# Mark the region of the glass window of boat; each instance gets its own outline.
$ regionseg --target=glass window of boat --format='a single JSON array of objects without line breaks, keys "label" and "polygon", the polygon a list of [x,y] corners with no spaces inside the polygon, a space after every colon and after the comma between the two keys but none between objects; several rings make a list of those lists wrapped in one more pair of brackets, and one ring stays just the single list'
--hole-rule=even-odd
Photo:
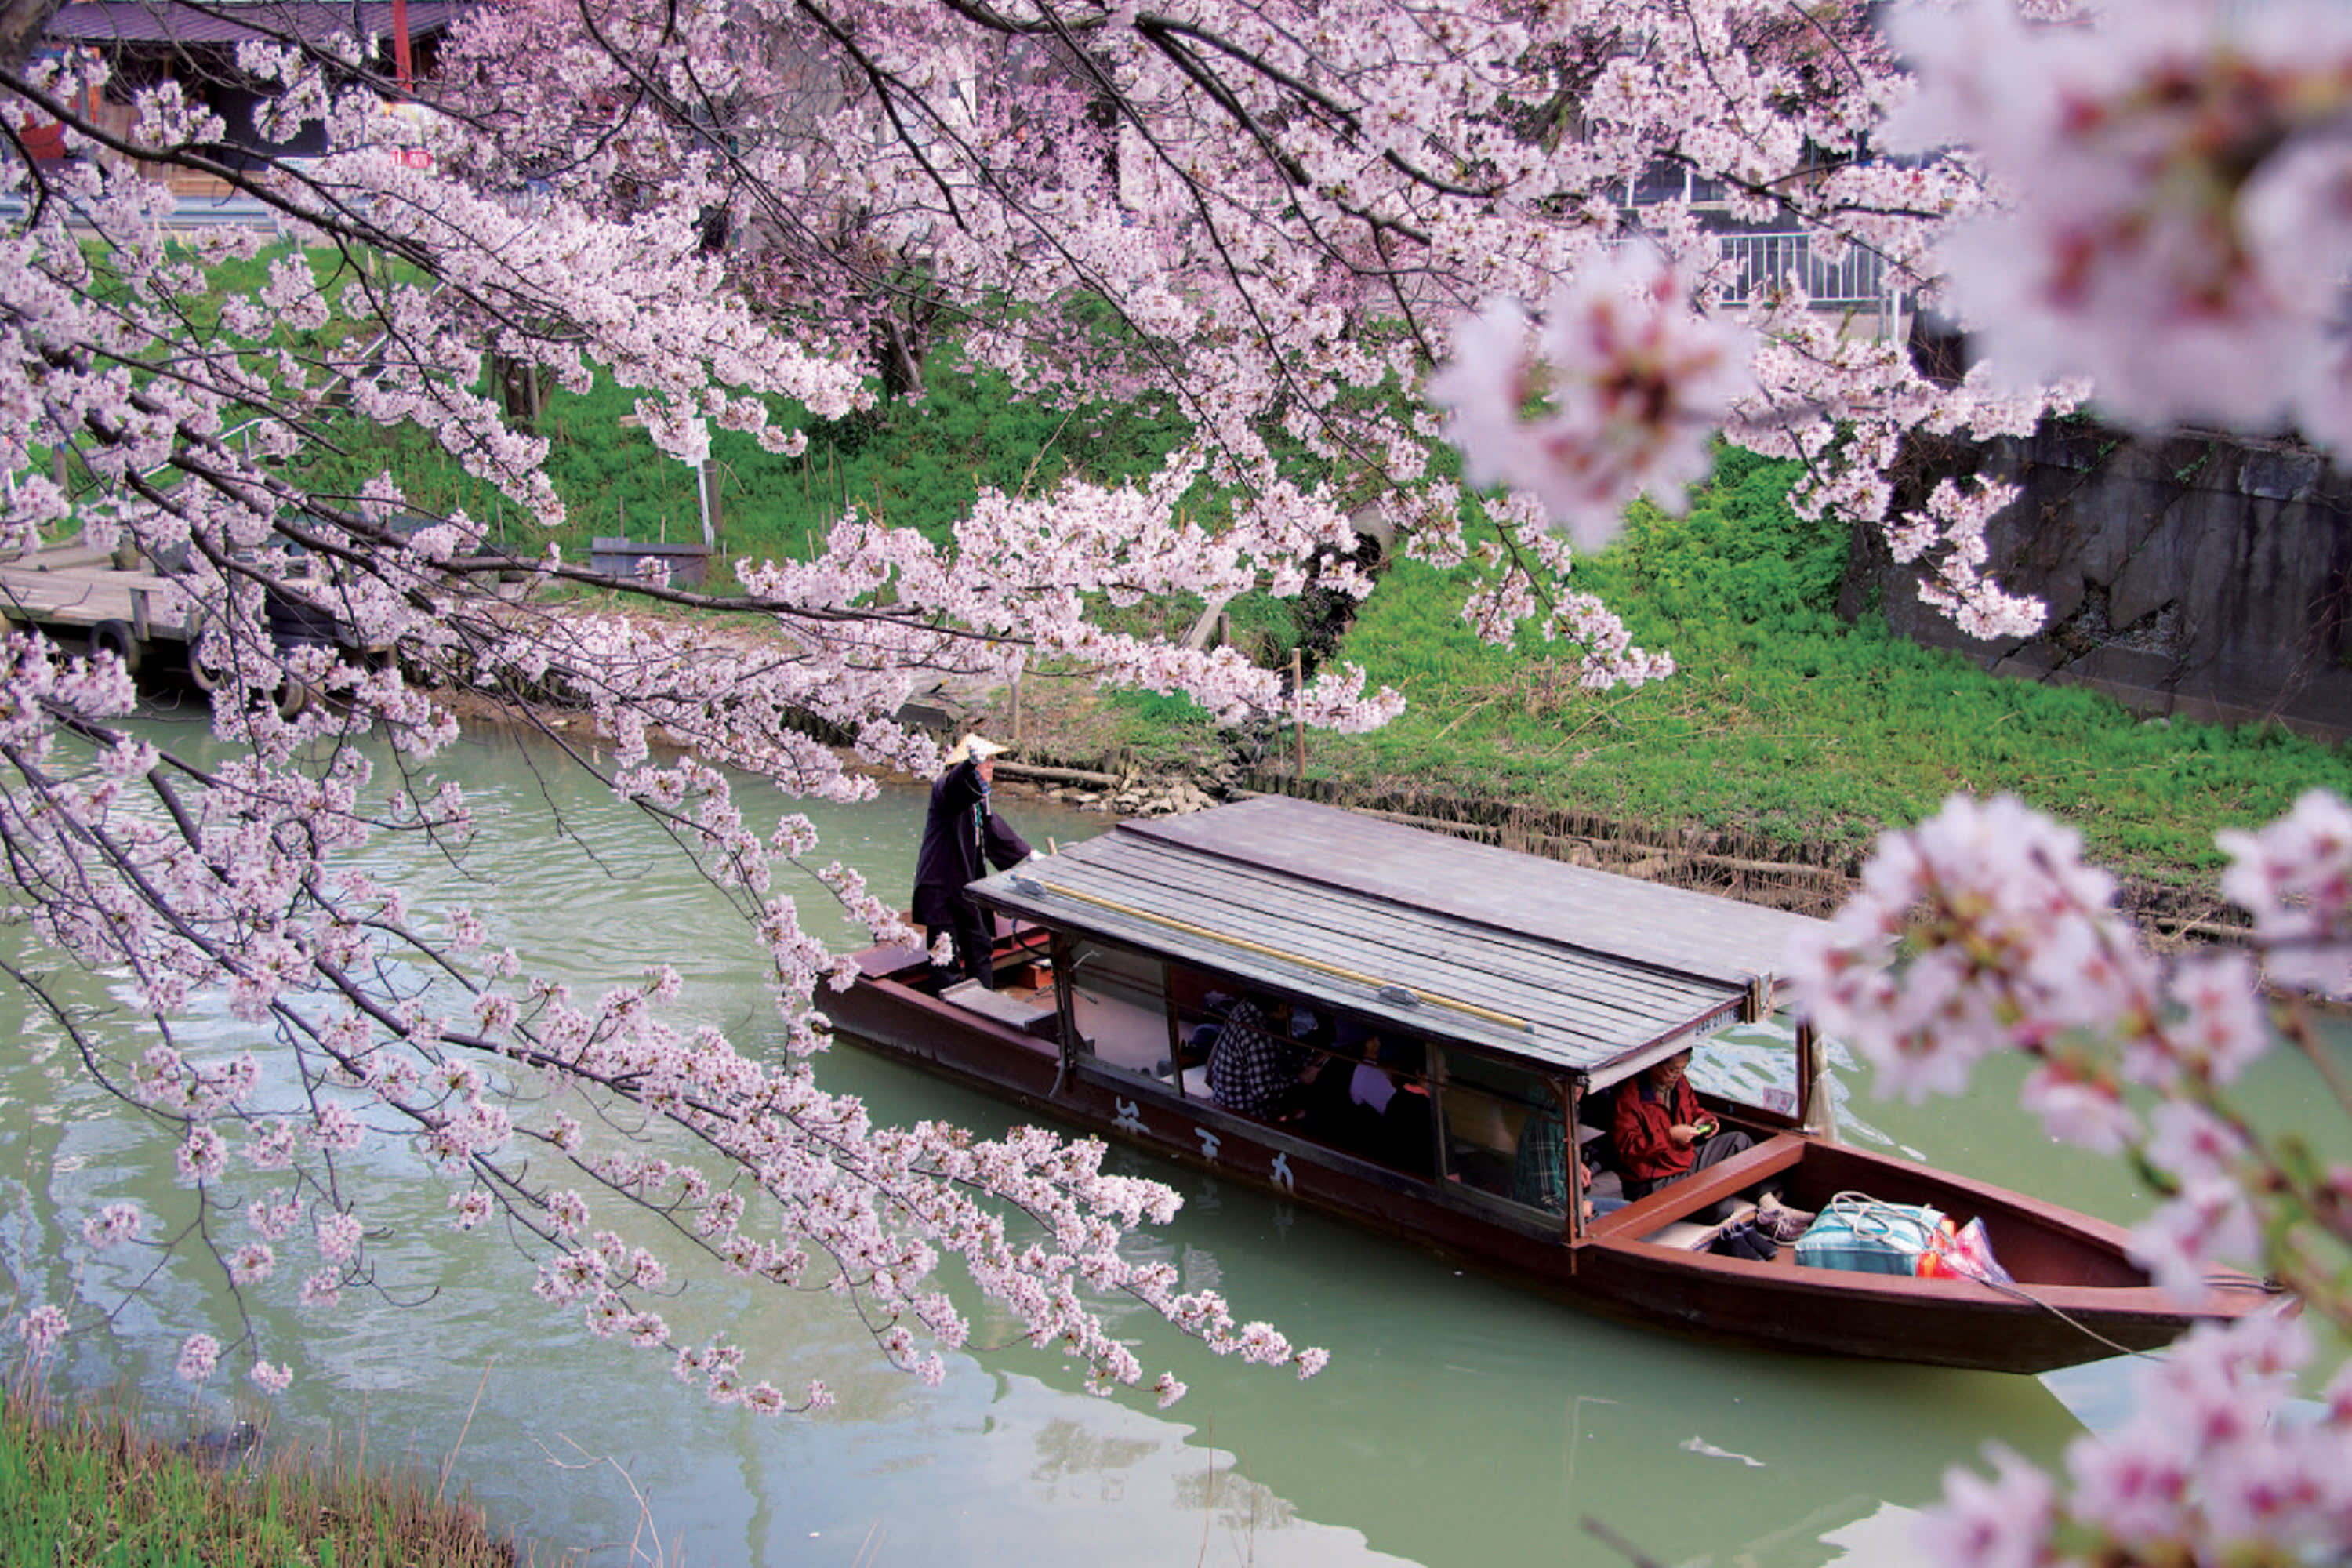
[{"label": "glass window of boat", "polygon": [[1433,1068],[1442,1116],[1445,1172],[1464,1188],[1547,1213],[1564,1215],[1574,1184],[1562,1100],[1552,1079],[1525,1068],[1461,1050],[1437,1051]]},{"label": "glass window of boat", "polygon": [[1099,942],[1075,940],[1059,965],[1066,975],[1078,1049],[1104,1065],[1150,1077],[1162,1077],[1171,1055],[1171,990],[1168,966],[1156,956]]},{"label": "glass window of boat", "polygon": [[1791,1122],[1798,1113],[1801,1063],[1794,1021],[1784,1014],[1765,1020],[1728,1025],[1697,1041],[1689,1069],[1691,1086],[1705,1099],[1722,1102],[1736,1116],[1769,1124]]},{"label": "glass window of boat", "polygon": [[1293,1127],[1298,1135],[1341,1152],[1426,1180],[1435,1177],[1435,1109],[1429,1089],[1426,1039],[1388,1025],[1343,1014],[1317,1019],[1300,1041],[1314,1056],[1313,1079],[1302,1096],[1304,1112]]}]

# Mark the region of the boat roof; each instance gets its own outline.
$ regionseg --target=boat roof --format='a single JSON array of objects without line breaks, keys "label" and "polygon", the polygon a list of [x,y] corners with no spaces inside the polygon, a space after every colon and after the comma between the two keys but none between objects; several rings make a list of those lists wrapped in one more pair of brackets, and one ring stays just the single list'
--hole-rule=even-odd
[{"label": "boat roof", "polygon": [[1609,1084],[1718,1026],[1769,1013],[1789,937],[1818,920],[1587,868],[1285,796],[1265,795],[1187,816],[1122,821],[1108,832],[972,884],[973,896],[1015,918],[1162,954],[1241,982]]}]

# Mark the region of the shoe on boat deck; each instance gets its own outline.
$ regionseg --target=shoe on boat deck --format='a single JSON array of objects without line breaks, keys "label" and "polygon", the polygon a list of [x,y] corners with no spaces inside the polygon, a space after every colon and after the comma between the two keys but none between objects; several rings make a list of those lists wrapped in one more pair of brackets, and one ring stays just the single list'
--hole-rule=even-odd
[{"label": "shoe on boat deck", "polygon": [[1776,1194],[1767,1192],[1758,1205],[1757,1222],[1759,1227],[1783,1244],[1792,1243],[1803,1235],[1814,1217],[1813,1213],[1792,1209],[1782,1205]]}]

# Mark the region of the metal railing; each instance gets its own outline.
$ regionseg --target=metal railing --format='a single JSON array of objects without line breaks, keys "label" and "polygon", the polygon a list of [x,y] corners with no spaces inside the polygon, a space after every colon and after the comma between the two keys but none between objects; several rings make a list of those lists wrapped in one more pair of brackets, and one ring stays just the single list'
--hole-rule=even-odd
[{"label": "metal railing", "polygon": [[1793,233],[1727,233],[1717,236],[1718,253],[1724,264],[1717,275],[1719,298],[1724,304],[1739,305],[1757,301],[1761,295],[1791,280],[1801,286],[1815,307],[1891,307],[1893,290],[1885,257],[1862,246],[1849,246],[1834,262],[1816,254],[1811,234]]},{"label": "metal railing", "polygon": [[[264,226],[282,235],[287,230],[284,215],[251,195],[238,194],[226,195],[184,195],[176,196],[173,211],[160,220],[160,226],[170,231],[216,226]],[[12,230],[27,219],[33,204],[21,192],[0,195],[0,230]],[[87,227],[89,218],[78,198],[61,194],[58,199],[68,207],[68,225]]]}]

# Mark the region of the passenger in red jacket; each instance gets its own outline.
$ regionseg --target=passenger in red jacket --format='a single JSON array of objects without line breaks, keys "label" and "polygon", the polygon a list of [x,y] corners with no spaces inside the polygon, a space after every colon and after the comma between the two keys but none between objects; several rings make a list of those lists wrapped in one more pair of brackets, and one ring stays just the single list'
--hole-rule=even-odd
[{"label": "passenger in red jacket", "polygon": [[1612,1134],[1627,1198],[1635,1200],[1685,1175],[1754,1146],[1747,1132],[1721,1131],[1714,1118],[1701,1108],[1685,1075],[1691,1052],[1686,1048],[1654,1064],[1620,1088],[1615,1097]]}]

